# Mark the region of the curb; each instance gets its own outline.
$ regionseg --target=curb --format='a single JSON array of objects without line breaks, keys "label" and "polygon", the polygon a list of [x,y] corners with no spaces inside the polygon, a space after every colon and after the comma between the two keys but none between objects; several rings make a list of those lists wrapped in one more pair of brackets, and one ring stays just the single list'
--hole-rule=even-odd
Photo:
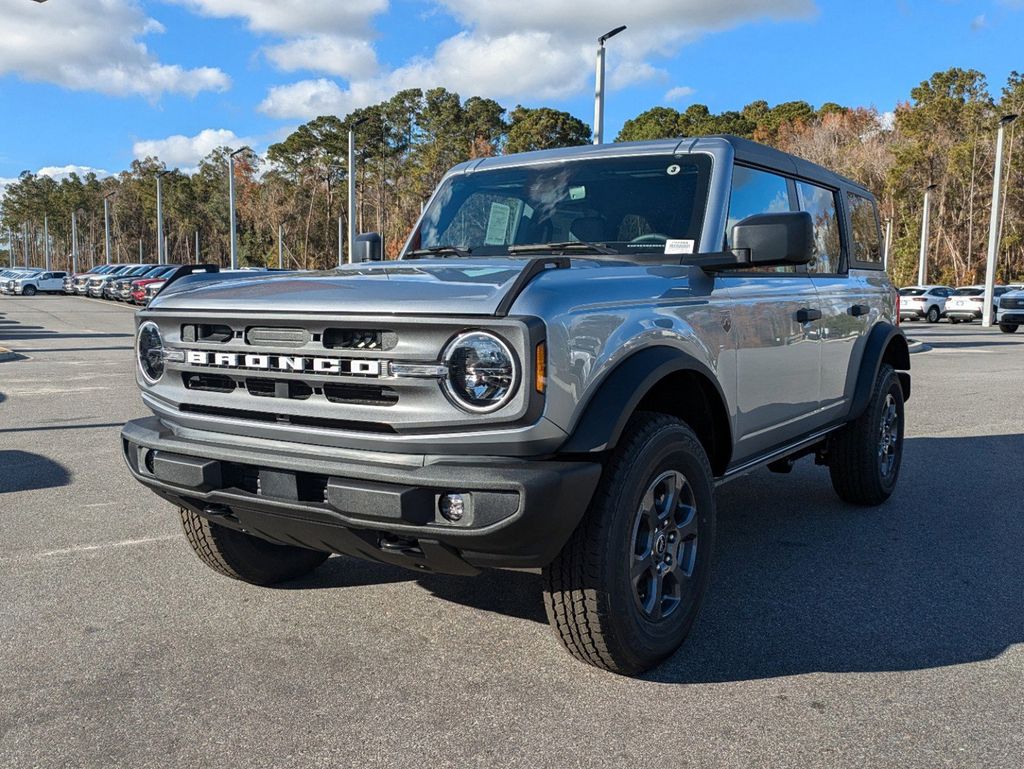
[{"label": "curb", "polygon": [[918,340],[912,339],[908,339],[908,350],[910,354],[920,353],[930,351],[932,348],[928,345]]}]

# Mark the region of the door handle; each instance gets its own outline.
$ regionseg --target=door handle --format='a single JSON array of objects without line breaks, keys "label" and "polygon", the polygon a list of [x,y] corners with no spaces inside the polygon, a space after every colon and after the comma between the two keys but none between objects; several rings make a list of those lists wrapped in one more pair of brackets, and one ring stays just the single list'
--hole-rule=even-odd
[{"label": "door handle", "polygon": [[868,314],[870,311],[870,307],[866,305],[862,304],[855,304],[849,308],[849,314],[854,317],[857,317]]},{"label": "door handle", "polygon": [[820,310],[811,308],[802,308],[796,312],[796,318],[799,323],[803,324],[822,319],[822,313]]}]

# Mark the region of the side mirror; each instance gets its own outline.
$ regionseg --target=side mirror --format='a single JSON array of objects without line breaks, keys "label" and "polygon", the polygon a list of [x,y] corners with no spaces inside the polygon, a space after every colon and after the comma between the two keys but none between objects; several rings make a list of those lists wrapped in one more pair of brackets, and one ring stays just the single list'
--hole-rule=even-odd
[{"label": "side mirror", "polygon": [[709,271],[776,266],[807,265],[814,257],[816,248],[812,215],[807,212],[784,212],[753,215],[737,223],[732,230],[732,250],[722,253],[697,255],[683,258],[683,263],[697,266]]},{"label": "side mirror", "polygon": [[807,212],[786,212],[754,215],[743,220],[734,226],[732,233],[733,248],[737,250],[748,250],[750,266],[769,266],[806,265],[814,258],[815,246],[812,215]]},{"label": "side mirror", "polygon": [[359,234],[355,239],[352,261],[356,262],[379,261],[383,260],[383,249],[381,236],[375,232]]}]

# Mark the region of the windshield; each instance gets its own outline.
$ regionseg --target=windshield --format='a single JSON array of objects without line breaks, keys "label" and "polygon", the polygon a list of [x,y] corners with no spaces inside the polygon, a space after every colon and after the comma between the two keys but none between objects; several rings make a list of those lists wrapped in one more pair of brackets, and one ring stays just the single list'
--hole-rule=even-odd
[{"label": "windshield", "polygon": [[438,192],[410,242],[410,251],[452,246],[475,255],[508,255],[510,246],[579,242],[601,244],[620,254],[694,253],[699,242],[711,169],[711,158],[701,155],[677,157],[663,156],[593,159],[477,172],[451,177]]}]

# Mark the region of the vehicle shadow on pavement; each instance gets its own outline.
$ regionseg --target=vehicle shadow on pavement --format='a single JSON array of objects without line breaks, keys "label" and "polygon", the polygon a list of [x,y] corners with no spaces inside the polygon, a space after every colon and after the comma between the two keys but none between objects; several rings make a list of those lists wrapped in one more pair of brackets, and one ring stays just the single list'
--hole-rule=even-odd
[{"label": "vehicle shadow on pavement", "polygon": [[1024,464],[1024,434],[986,437],[907,439],[899,491],[884,505],[875,509],[846,506],[834,497],[826,474],[804,461],[790,477],[760,473],[722,488],[719,497],[719,537],[712,586],[693,633],[677,654],[646,677],[652,681],[678,683],[726,682],[821,672],[875,672],[925,669],[992,659],[1024,639],[1024,521],[1019,470]]},{"label": "vehicle shadow on pavement", "polygon": [[0,450],[0,494],[7,493],[52,488],[69,485],[72,475],[64,466],[42,455],[18,450]]}]

